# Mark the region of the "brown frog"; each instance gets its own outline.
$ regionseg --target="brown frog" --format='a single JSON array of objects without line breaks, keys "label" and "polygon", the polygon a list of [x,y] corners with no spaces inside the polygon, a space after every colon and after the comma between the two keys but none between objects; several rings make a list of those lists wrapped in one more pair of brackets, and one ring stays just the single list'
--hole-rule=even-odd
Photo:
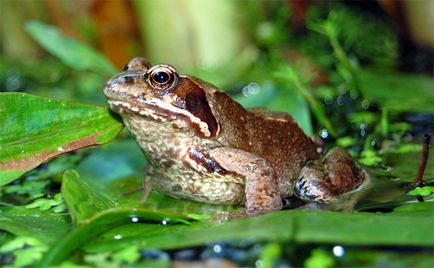
[{"label": "brown frog", "polygon": [[[316,204],[335,204],[335,208],[352,207],[358,199],[357,194],[367,180],[366,172],[356,166],[352,158],[342,148],[334,148],[321,158],[320,146],[304,134],[292,117],[285,113],[272,112],[261,108],[245,109],[225,93],[220,91],[214,86],[197,78],[179,74],[172,66],[163,64],[152,66],[143,58],[135,58],[128,63],[123,72],[110,79],[105,86],[104,91],[111,109],[122,116],[125,126],[129,129],[153,167],[152,188],[173,197],[215,204],[233,204],[244,205],[249,215],[282,209],[282,198],[295,195],[301,199]],[[352,198],[340,198],[348,196]]]}]

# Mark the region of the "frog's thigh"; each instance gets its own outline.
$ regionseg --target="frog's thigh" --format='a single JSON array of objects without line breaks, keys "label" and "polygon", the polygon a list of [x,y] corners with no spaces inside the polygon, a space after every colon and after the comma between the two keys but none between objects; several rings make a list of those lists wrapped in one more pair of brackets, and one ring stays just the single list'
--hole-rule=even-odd
[{"label": "frog's thigh", "polygon": [[354,161],[346,151],[338,147],[331,150],[322,160],[315,160],[311,161],[304,167],[302,169],[296,183],[296,192],[299,197],[307,201],[311,201],[323,203],[328,203],[333,201],[343,194],[353,191],[361,185],[365,178],[364,172],[355,165]]},{"label": "frog's thigh", "polygon": [[224,169],[242,175],[246,178],[246,186],[245,190],[246,194],[246,207],[249,214],[257,214],[281,209],[282,205],[279,189],[278,181],[274,170],[266,160],[254,154],[232,148],[225,147],[213,149],[210,153],[210,156],[216,160]]}]

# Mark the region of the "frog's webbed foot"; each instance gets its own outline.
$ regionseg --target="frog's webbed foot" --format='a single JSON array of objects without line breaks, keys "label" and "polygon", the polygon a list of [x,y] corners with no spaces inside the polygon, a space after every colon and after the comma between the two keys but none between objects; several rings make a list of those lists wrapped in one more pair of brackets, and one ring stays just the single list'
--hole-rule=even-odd
[{"label": "frog's webbed foot", "polygon": [[309,162],[301,171],[295,186],[295,191],[298,196],[305,201],[311,202],[315,202],[315,208],[324,208],[340,210],[352,210],[355,205],[362,195],[362,189],[366,189],[369,179],[368,175],[365,170],[358,168],[349,154],[344,150],[340,148],[332,148],[322,160],[314,160]]},{"label": "frog's webbed foot", "polygon": [[275,210],[280,210],[282,207],[282,202],[279,187],[279,182],[273,169],[266,160],[256,155],[241,150],[225,147],[213,149],[210,153],[211,157],[215,159],[222,167],[230,172],[236,173],[245,177],[246,212],[250,215],[255,215]]}]

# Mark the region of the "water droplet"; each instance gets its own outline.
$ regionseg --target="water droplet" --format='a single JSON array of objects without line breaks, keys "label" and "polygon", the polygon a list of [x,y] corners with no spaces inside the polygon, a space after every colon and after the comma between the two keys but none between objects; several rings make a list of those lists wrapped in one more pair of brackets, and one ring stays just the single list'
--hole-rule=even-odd
[{"label": "water droplet", "polygon": [[365,100],[363,100],[361,104],[361,107],[366,110],[370,107],[370,105],[369,101]]},{"label": "water droplet", "polygon": [[344,104],[344,97],[342,96],[338,96],[337,100],[337,104],[340,106]]},{"label": "water droplet", "polygon": [[345,249],[341,246],[334,246],[333,249],[333,254],[337,257],[342,257],[344,254],[345,253]]},{"label": "water droplet", "polygon": [[250,83],[242,89],[242,92],[244,96],[255,95],[257,95],[258,94],[260,90],[260,86],[259,84],[255,82],[252,82]]},{"label": "water droplet", "polygon": [[23,150],[21,150],[21,154],[22,154],[26,151]]},{"label": "water droplet", "polygon": [[131,220],[131,222],[135,223],[139,222],[139,218],[137,217],[132,217]]},{"label": "water droplet", "polygon": [[9,71],[6,73],[6,77],[5,86],[6,91],[17,91],[22,85],[22,79],[21,74],[15,71]]},{"label": "water droplet", "polygon": [[357,90],[353,89],[351,91],[350,89],[350,93],[349,91],[350,96],[353,100],[357,99],[358,95],[359,97],[359,92],[358,94]]},{"label": "water droplet", "polygon": [[162,225],[168,225],[169,221],[168,219],[164,219],[162,222]]},{"label": "water droplet", "polygon": [[63,152],[66,150],[62,147],[58,147],[57,149],[59,152]]},{"label": "water droplet", "polygon": [[222,251],[222,247],[219,245],[215,245],[213,246],[213,250],[216,254],[220,254]]},{"label": "water droplet", "polygon": [[319,134],[321,138],[326,139],[328,137],[328,133],[327,129],[324,129],[320,130]]},{"label": "water droplet", "polygon": [[121,240],[122,239],[122,235],[118,234],[114,236],[114,239],[117,240]]}]

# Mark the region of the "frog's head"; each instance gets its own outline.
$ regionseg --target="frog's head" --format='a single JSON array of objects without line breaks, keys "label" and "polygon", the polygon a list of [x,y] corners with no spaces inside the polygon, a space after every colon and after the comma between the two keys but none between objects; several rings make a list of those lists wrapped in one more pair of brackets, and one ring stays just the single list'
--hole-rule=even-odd
[{"label": "frog's head", "polygon": [[164,122],[179,120],[187,122],[189,126],[194,127],[198,133],[205,137],[215,136],[219,130],[217,121],[210,108],[204,88],[210,84],[196,78],[178,74],[174,67],[164,64],[152,66],[145,58],[135,58],[126,65],[124,72],[120,73],[109,80],[104,88],[104,92],[107,97],[111,109],[126,118],[132,115],[138,116],[144,120],[152,120]]}]

